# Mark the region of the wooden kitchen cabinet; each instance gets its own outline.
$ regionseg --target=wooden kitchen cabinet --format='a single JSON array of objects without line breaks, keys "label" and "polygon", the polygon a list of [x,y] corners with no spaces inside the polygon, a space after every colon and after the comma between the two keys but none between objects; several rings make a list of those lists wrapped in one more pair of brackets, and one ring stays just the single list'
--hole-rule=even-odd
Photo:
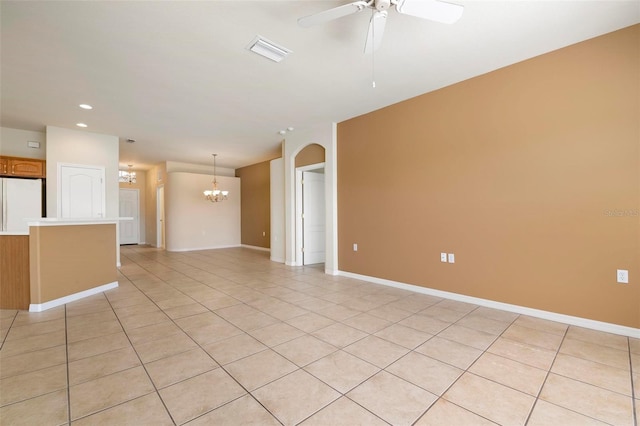
[{"label": "wooden kitchen cabinet", "polygon": [[43,178],[45,177],[46,173],[45,161],[41,160],[16,157],[0,157],[0,174],[4,176],[26,177]]}]

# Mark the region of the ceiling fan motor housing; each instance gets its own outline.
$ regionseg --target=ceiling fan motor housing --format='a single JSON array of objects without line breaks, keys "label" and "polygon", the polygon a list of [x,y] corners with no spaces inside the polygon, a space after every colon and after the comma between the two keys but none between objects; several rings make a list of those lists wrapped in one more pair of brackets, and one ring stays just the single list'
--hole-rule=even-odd
[{"label": "ceiling fan motor housing", "polygon": [[389,9],[391,5],[391,0],[375,0],[375,1],[374,5],[376,10],[381,11],[383,11]]}]

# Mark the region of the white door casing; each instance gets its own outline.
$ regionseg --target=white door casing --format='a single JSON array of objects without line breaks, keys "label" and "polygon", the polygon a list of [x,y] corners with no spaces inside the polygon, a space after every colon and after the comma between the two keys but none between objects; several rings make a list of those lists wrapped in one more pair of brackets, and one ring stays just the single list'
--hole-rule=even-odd
[{"label": "white door casing", "polygon": [[119,213],[120,217],[132,217],[134,220],[123,220],[119,222],[120,245],[127,244],[139,244],[140,215],[139,194],[139,189],[135,189],[121,188],[119,191]]},{"label": "white door casing", "polygon": [[311,171],[302,171],[302,225],[303,265],[308,265],[321,263],[325,263],[325,177],[324,173],[319,173]]},{"label": "white door casing", "polygon": [[159,186],[157,189],[157,204],[156,208],[157,216],[157,234],[156,247],[161,248],[165,248],[165,227],[164,190],[164,186]]},{"label": "white door casing", "polygon": [[59,176],[60,188],[58,192],[58,216],[64,218],[101,218],[105,217],[105,200],[106,196],[105,179],[105,171],[104,167],[77,165],[59,164]]}]

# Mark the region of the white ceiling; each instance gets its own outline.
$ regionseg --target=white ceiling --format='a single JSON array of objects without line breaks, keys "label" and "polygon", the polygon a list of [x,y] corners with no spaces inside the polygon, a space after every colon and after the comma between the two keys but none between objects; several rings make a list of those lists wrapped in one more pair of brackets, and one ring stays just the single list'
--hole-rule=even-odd
[{"label": "white ceiling", "polygon": [[[76,122],[87,122],[89,131],[120,136],[120,164],[143,168],[164,160],[211,165],[211,153],[218,153],[218,166],[236,168],[277,157],[282,137],[277,132],[288,127],[305,128],[318,123],[338,122],[565,46],[640,22],[640,1],[483,1],[449,0],[465,6],[464,16],[455,24],[447,25],[389,12],[384,40],[374,59],[362,53],[370,14],[369,10],[321,26],[304,29],[297,25],[296,19],[349,1],[5,1],[0,1],[1,24],[1,126],[42,132],[45,125],[74,128]],[[246,45],[259,34],[294,51],[279,64],[249,52]],[[94,105],[92,112],[78,109],[80,102]],[[134,145],[123,142],[129,137],[137,141]],[[376,88],[372,88],[372,70],[375,74]]]}]

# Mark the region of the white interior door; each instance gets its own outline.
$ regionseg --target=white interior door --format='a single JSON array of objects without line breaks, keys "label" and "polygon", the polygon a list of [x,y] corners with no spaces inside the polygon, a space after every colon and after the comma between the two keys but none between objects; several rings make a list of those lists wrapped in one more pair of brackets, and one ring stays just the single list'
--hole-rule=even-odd
[{"label": "white interior door", "polygon": [[60,170],[59,209],[59,217],[66,218],[99,218],[104,217],[105,195],[104,168],[88,166],[60,165]]},{"label": "white interior door", "polygon": [[302,207],[303,213],[302,217],[303,237],[303,265],[325,263],[325,177],[324,173],[310,172],[302,172],[302,178],[303,182]]},{"label": "white interior door", "polygon": [[165,248],[165,227],[164,190],[164,186],[157,187],[157,242],[156,246],[159,248]]},{"label": "white interior door", "polygon": [[119,222],[120,245],[127,244],[139,244],[139,238],[140,221],[139,204],[139,189],[119,189],[119,213],[120,217],[132,217],[134,220],[123,220]]}]

